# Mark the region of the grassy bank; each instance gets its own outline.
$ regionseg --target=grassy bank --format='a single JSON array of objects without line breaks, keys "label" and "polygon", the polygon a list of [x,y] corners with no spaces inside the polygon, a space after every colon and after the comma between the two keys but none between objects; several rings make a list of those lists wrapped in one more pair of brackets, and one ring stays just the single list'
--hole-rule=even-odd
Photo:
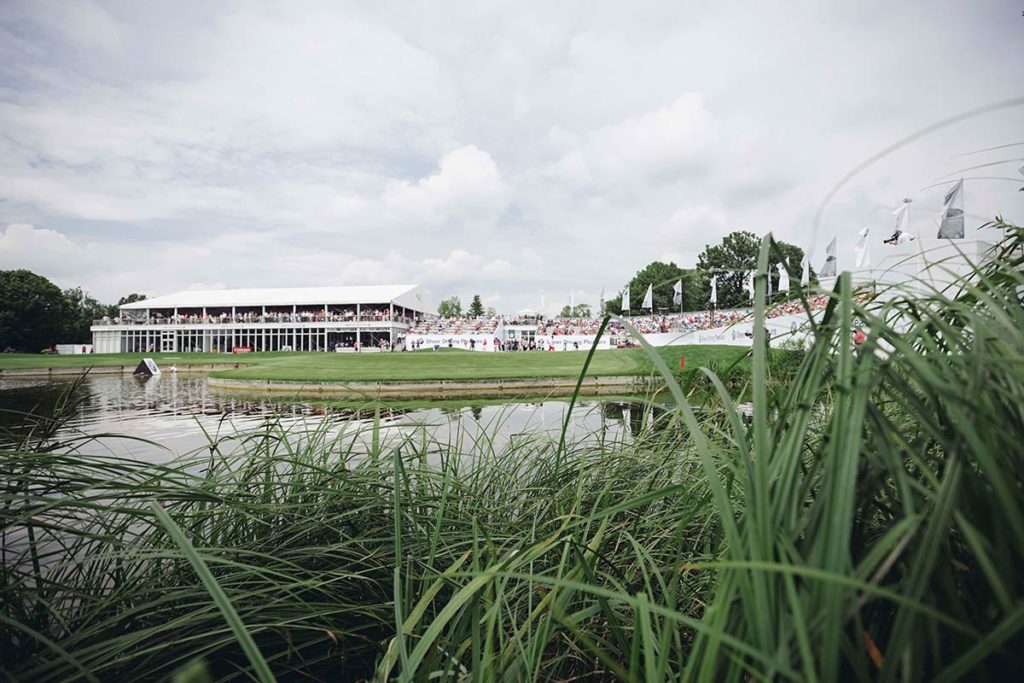
[{"label": "grassy bank", "polygon": [[[0,457],[3,552],[0,661],[5,677],[16,680],[387,680],[902,681],[1017,680],[1024,670],[1024,456],[1024,314],[1018,292],[1024,284],[1023,234],[1011,228],[1000,258],[961,290],[893,297],[874,303],[855,298],[845,274],[791,383],[776,387],[762,339],[756,340],[750,367],[751,417],[742,418],[727,387],[709,404],[694,407],[663,366],[675,403],[632,440],[556,442],[537,435],[496,450],[487,438],[434,441],[426,429],[412,429],[394,442],[376,433],[287,432],[270,422],[231,453],[217,440],[192,459],[164,467],[111,460],[91,440],[59,441],[48,420]],[[859,350],[849,342],[854,317],[872,332]],[[764,299],[768,245],[760,253],[757,298]],[[664,365],[652,349],[649,363]]]},{"label": "grassy bank", "polygon": [[[390,353],[337,354],[333,353],[175,354],[148,354],[163,368],[171,365],[245,363],[247,367],[216,372],[216,376],[229,378],[289,381],[371,381],[499,379],[579,376],[587,355],[587,351],[483,353],[445,350]],[[119,366],[135,366],[143,356],[138,354],[102,354],[75,356],[0,354],[0,369],[61,368]],[[616,349],[596,352],[588,370],[591,376],[627,376],[652,373],[654,367],[645,353],[639,349]],[[745,355],[749,350],[731,346],[680,346],[661,349],[659,353],[672,368],[679,368],[679,356],[685,353],[689,365],[694,368],[716,364],[730,364]]]}]

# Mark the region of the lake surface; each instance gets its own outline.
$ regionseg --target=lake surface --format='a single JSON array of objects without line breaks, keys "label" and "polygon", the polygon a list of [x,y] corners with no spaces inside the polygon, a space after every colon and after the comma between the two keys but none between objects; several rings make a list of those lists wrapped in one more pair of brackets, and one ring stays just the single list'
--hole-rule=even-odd
[{"label": "lake surface", "polygon": [[[211,439],[225,439],[222,452],[237,448],[241,439],[274,420],[298,436],[309,430],[326,429],[334,436],[356,441],[355,453],[369,448],[375,416],[379,412],[380,438],[386,442],[412,435],[454,445],[463,453],[471,453],[477,440],[496,450],[504,449],[512,439],[558,439],[569,404],[567,400],[537,399],[499,404],[445,402],[417,407],[383,404],[375,408],[327,402],[241,395],[209,389],[205,376],[167,374],[146,379],[124,376],[90,376],[73,392],[71,416],[58,435],[65,439],[86,435],[117,434],[153,442],[103,436],[82,449],[91,453],[107,453],[160,463],[207,447]],[[568,440],[629,440],[644,420],[640,404],[626,401],[588,400],[575,404],[568,431]],[[26,379],[0,379],[0,428],[25,430],[24,413],[48,414],[72,386],[68,380]]]}]

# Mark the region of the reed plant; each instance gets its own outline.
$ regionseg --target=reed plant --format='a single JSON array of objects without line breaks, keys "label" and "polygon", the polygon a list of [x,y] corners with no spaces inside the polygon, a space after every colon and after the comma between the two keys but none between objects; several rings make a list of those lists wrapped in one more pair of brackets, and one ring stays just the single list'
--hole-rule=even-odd
[{"label": "reed plant", "polygon": [[[273,420],[250,434],[211,435],[204,451],[163,465],[100,456],[96,437],[74,438],[46,424],[8,436],[0,456],[3,569],[0,573],[0,667],[12,680],[567,680],[834,681],[1001,680],[1024,671],[1024,413],[1024,230],[997,222],[1006,235],[993,257],[947,288],[856,292],[847,274],[838,278],[823,316],[809,319],[814,341],[781,382],[763,339],[770,238],[761,247],[749,381],[727,385],[710,369],[703,373],[713,395],[676,376],[654,349],[646,349],[673,399],[671,404],[649,402],[643,429],[630,437],[528,435],[501,446],[489,433],[437,438],[425,424],[386,439],[379,427],[287,429]],[[867,343],[855,349],[850,336],[855,324],[869,331]],[[750,397],[749,415],[736,405]]]}]

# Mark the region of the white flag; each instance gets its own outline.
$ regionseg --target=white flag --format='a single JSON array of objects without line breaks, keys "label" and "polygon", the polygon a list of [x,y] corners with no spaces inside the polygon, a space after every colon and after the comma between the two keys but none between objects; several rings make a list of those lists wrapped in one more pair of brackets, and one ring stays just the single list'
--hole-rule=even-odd
[{"label": "white flag", "polygon": [[682,281],[681,279],[674,285],[673,289],[674,293],[673,298],[673,304],[677,306],[682,306]]},{"label": "white flag", "polygon": [[717,303],[717,274],[711,278],[710,284],[711,286],[710,303],[715,304]]},{"label": "white flag", "polygon": [[906,201],[892,213],[896,216],[896,227],[895,229],[897,233],[908,232],[909,230],[909,210],[910,202]]},{"label": "white flag", "polygon": [[963,185],[962,177],[945,195],[942,212],[940,216],[940,225],[937,237],[941,239],[962,239],[964,235],[964,213],[961,200]]},{"label": "white flag", "polygon": [[823,277],[835,277],[837,273],[837,260],[836,256],[837,242],[837,238],[833,238],[826,250],[826,261],[821,270],[820,275]]},{"label": "white flag", "polygon": [[871,265],[869,238],[869,227],[864,227],[858,234],[860,238],[855,246],[855,267],[859,269],[870,269]]},{"label": "white flag", "polygon": [[802,263],[801,286],[805,287],[809,286],[810,280],[810,267],[809,258],[806,253],[802,259]]},{"label": "white flag", "polygon": [[641,305],[642,309],[647,308],[645,309],[653,310],[653,284],[649,284],[649,286]]},{"label": "white flag", "polygon": [[778,291],[781,292],[788,293],[790,289],[790,280],[786,264],[780,262],[777,266],[779,273],[779,278]]},{"label": "white flag", "polygon": [[621,309],[624,311],[630,311],[630,289],[628,284],[624,290],[622,296],[622,300]]},{"label": "white flag", "polygon": [[748,271],[746,279],[743,286],[744,290],[748,292],[750,301],[753,301],[755,296],[755,275],[754,271]]}]

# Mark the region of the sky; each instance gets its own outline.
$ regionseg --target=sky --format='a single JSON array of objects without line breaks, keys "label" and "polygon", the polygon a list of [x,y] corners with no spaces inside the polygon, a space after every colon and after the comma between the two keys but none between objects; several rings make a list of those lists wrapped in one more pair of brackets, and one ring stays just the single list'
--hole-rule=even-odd
[{"label": "sky", "polygon": [[826,203],[831,188],[862,162],[904,138],[962,112],[1024,96],[1024,2],[1006,0],[882,2],[583,1],[535,2],[268,2],[4,0],[0,4],[0,269],[28,268],[64,287],[81,286],[105,303],[135,291],[157,296],[185,289],[419,283],[435,301],[455,295],[466,305],[475,293],[501,313],[532,307],[552,314],[570,301],[593,304],[615,295],[638,270],[657,259],[692,268],[704,247],[741,228],[808,248],[818,267],[829,239],[839,237],[841,267],[850,262],[857,231],[868,225],[878,243],[893,230],[892,210],[911,197],[911,229],[932,237],[944,189],[964,175],[968,236],[987,236],[975,228],[997,214],[1024,223],[1024,105],[997,109],[940,129],[905,145],[856,174]]}]

